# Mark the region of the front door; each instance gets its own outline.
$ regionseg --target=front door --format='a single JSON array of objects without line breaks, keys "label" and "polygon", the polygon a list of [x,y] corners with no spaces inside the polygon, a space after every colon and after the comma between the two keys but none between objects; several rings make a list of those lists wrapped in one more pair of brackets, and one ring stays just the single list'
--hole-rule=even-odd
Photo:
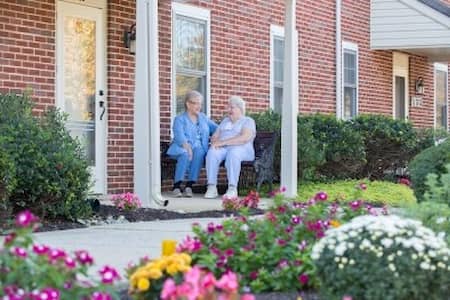
[{"label": "front door", "polygon": [[57,44],[56,48],[57,58],[57,106],[68,114],[67,127],[73,136],[78,138],[85,152],[91,171],[93,182],[91,193],[99,193],[104,194],[106,190],[105,145],[105,130],[107,119],[105,114],[106,102],[104,61],[105,55],[104,26],[104,8],[99,8],[61,1],[59,1],[57,11]]},{"label": "front door", "polygon": [[406,54],[397,52],[393,52],[393,116],[395,119],[404,120],[408,119],[409,111],[408,101],[409,97],[408,85],[409,79],[409,56]]}]

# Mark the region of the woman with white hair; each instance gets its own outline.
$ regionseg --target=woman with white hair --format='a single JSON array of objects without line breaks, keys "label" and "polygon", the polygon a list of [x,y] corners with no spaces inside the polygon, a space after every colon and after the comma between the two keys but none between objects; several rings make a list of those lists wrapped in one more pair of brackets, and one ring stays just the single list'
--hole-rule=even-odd
[{"label": "woman with white hair", "polygon": [[220,124],[218,128],[211,138],[211,146],[206,156],[206,166],[208,186],[205,198],[215,198],[218,196],[217,187],[217,178],[220,164],[224,159],[227,172],[228,184],[227,192],[224,196],[230,198],[238,196],[237,189],[242,161],[250,161],[254,160],[255,154],[253,143],[256,133],[256,125],[252,118],[245,116],[245,103],[243,99],[237,96],[233,96],[229,99],[228,110],[228,115]]}]

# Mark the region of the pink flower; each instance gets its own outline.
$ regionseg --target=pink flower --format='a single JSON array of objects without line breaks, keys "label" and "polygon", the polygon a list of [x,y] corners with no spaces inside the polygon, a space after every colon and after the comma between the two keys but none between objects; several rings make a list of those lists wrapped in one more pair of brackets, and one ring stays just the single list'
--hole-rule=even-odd
[{"label": "pink flower", "polygon": [[68,256],[67,256],[64,261],[65,262],[65,266],[69,269],[71,269],[75,268],[76,264],[75,260]]},{"label": "pink flower", "polygon": [[409,179],[405,178],[400,178],[398,181],[399,184],[401,184],[405,185],[409,187],[411,187],[411,181]]},{"label": "pink flower", "polygon": [[234,255],[234,249],[230,248],[228,250],[227,248],[224,252],[225,256],[229,257]]},{"label": "pink flower", "polygon": [[38,218],[34,215],[29,210],[25,210],[17,215],[16,220],[16,226],[24,228],[25,227],[29,227],[38,221]]},{"label": "pink flower", "polygon": [[361,200],[356,200],[349,203],[350,208],[354,211],[359,209],[363,204],[363,201]]},{"label": "pink flower", "polygon": [[175,282],[171,277],[164,282],[162,290],[160,295],[162,300],[166,300],[174,298],[177,296],[177,290]]},{"label": "pink flower", "polygon": [[362,190],[366,190],[367,189],[367,185],[363,182],[361,182],[358,187]]},{"label": "pink flower", "polygon": [[299,275],[298,279],[299,281],[302,285],[306,285],[307,284],[309,280],[309,276],[306,274],[303,274]]},{"label": "pink flower", "polygon": [[90,300],[112,300],[112,296],[105,292],[100,292],[96,291],[91,296]]},{"label": "pink flower", "polygon": [[79,250],[75,252],[75,254],[76,258],[80,264],[85,265],[91,265],[94,263],[93,259],[87,251],[83,250]]},{"label": "pink flower", "polygon": [[226,292],[233,292],[237,291],[238,287],[237,277],[235,273],[231,272],[226,272],[216,283],[216,287],[221,289]]},{"label": "pink flower", "polygon": [[202,278],[201,283],[201,289],[204,290],[209,291],[213,290],[215,285],[216,285],[216,279],[212,273],[210,272],[209,272]]},{"label": "pink flower", "polygon": [[58,260],[61,259],[61,260],[65,259],[67,255],[65,251],[61,249],[50,249],[48,253],[48,257],[50,262],[53,263]]},{"label": "pink flower", "polygon": [[343,296],[342,300],[352,300],[352,297],[347,295]]},{"label": "pink flower", "polygon": [[314,200],[319,201],[326,201],[328,197],[328,196],[325,192],[321,191],[319,192],[314,196]]},{"label": "pink flower", "polygon": [[27,253],[26,249],[21,247],[13,247],[11,250],[12,254],[13,254],[18,257],[23,258],[27,257],[28,254]]},{"label": "pink flower", "polygon": [[202,248],[202,244],[200,240],[197,239],[197,237],[193,238],[189,237],[191,236],[186,236],[186,238],[177,246],[176,251],[176,252],[180,253],[183,252],[187,252],[191,253],[193,252],[197,252]]},{"label": "pink flower", "polygon": [[299,216],[293,215],[291,218],[291,222],[294,224],[299,224],[301,220]]},{"label": "pink flower", "polygon": [[208,222],[207,228],[207,232],[211,234],[215,232],[215,227],[214,223],[210,222],[209,224]]},{"label": "pink flower", "polygon": [[39,294],[38,299],[41,300],[59,300],[60,298],[60,293],[58,290],[51,288],[44,288]]},{"label": "pink flower", "polygon": [[10,233],[6,236],[4,240],[4,244],[5,246],[12,243],[16,237],[17,236],[16,233],[12,232],[13,233]]},{"label": "pink flower", "polygon": [[254,295],[250,294],[244,294],[243,296],[242,294],[240,299],[243,300],[255,300],[255,299]]},{"label": "pink flower", "polygon": [[99,272],[102,278],[102,283],[106,284],[110,284],[114,282],[114,280],[119,279],[120,279],[120,277],[117,271],[113,268],[109,266],[104,266],[103,268],[99,270]]},{"label": "pink flower", "polygon": [[259,274],[258,271],[253,271],[249,274],[249,278],[253,280],[257,279]]},{"label": "pink flower", "polygon": [[33,252],[37,254],[38,255],[44,255],[48,253],[50,249],[48,246],[44,245],[33,245]]}]

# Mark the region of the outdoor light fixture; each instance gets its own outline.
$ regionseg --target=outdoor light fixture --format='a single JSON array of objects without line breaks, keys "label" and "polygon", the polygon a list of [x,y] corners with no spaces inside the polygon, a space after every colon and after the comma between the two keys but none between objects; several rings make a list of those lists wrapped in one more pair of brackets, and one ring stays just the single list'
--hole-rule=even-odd
[{"label": "outdoor light fixture", "polygon": [[135,54],[136,50],[136,23],[134,23],[134,24],[130,26],[129,30],[125,30],[123,38],[124,42],[126,48],[128,48],[130,54]]},{"label": "outdoor light fixture", "polygon": [[415,82],[415,90],[416,94],[418,94],[423,95],[424,93],[424,88],[423,79],[422,77],[418,77],[416,81]]}]

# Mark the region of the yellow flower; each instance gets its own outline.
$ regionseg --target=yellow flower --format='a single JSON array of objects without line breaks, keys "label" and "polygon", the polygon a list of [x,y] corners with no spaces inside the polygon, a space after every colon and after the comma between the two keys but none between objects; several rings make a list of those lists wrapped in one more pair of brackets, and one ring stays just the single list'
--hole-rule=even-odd
[{"label": "yellow flower", "polygon": [[192,260],[191,256],[185,253],[180,253],[179,255],[182,260],[183,260],[185,264],[190,265]]},{"label": "yellow flower", "polygon": [[137,285],[139,291],[147,291],[150,287],[150,281],[148,279],[144,278],[140,278]]},{"label": "yellow flower", "polygon": [[297,300],[302,300],[302,298],[303,297],[299,296],[298,295]]},{"label": "yellow flower", "polygon": [[336,228],[342,225],[341,224],[339,221],[335,220],[331,220],[330,223],[330,225],[335,228]]},{"label": "yellow flower", "polygon": [[150,279],[157,279],[161,278],[163,274],[162,274],[161,270],[160,270],[156,268],[151,268],[153,269],[148,270],[148,274]]},{"label": "yellow flower", "polygon": [[185,273],[191,269],[192,268],[188,265],[180,265],[178,268],[180,272]]},{"label": "yellow flower", "polygon": [[166,270],[169,275],[173,275],[177,273],[178,271],[178,266],[175,264],[171,264],[167,266]]}]

